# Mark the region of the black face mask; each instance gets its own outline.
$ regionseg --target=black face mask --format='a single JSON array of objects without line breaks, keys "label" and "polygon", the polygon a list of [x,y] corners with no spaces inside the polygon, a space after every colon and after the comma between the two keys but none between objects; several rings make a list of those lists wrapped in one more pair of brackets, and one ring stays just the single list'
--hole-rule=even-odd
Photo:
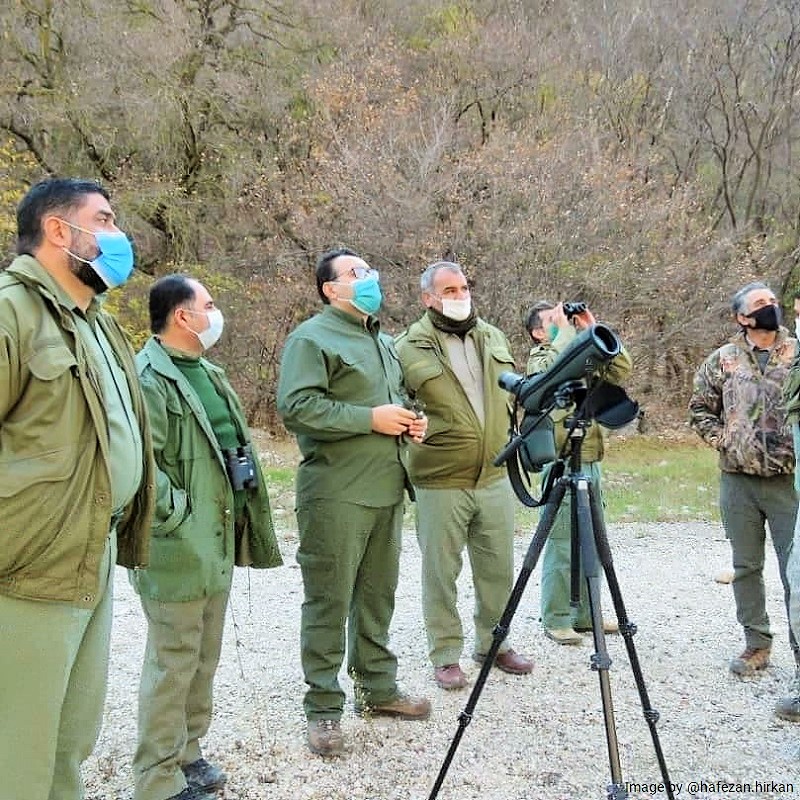
[{"label": "black face mask", "polygon": [[782,313],[780,307],[773,305],[766,305],[749,314],[745,315],[749,318],[754,320],[755,324],[753,328],[768,331],[777,331],[782,321]]}]

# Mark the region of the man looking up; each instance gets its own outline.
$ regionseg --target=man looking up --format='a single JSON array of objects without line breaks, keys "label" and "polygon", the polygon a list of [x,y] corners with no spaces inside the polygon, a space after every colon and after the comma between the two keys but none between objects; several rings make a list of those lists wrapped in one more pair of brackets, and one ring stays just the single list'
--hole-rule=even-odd
[{"label": "man looking up", "polygon": [[200,742],[210,727],[213,701],[213,681],[219,659],[234,565],[264,568],[282,564],[273,528],[267,489],[239,399],[221,369],[203,357],[223,333],[223,317],[204,284],[182,275],[167,275],[154,283],[148,296],[152,336],[135,358],[150,416],[157,469],[157,496],[149,567],[129,574],[139,594],[149,628],[139,692],[138,743],[134,759],[135,800],[205,800],[225,784],[226,775],[203,757]]},{"label": "man looking up", "polygon": [[288,430],[295,432],[303,458],[297,473],[296,507],[300,541],[297,556],[302,572],[305,596],[301,614],[301,660],[308,689],[304,701],[309,749],[320,755],[341,755],[345,745],[340,727],[344,698],[337,676],[345,656],[345,626],[347,630],[347,665],[356,693],[355,712],[417,720],[429,717],[430,702],[401,693],[396,681],[397,659],[387,646],[398,578],[404,489],[407,485],[404,436],[419,441],[425,433],[426,419],[403,407],[405,396],[401,369],[391,338],[381,332],[376,316],[382,300],[378,274],[350,249],[334,249],[322,255],[316,265],[316,286],[323,305],[321,312],[298,326],[288,337],[283,350],[277,398],[278,409]]},{"label": "man looking up", "polygon": [[[417,499],[417,533],[422,556],[422,597],[429,652],[437,685],[448,690],[462,688],[468,681],[459,663],[465,641],[457,604],[457,583],[465,548],[469,556],[475,593],[475,641],[472,658],[481,664],[492,643],[492,632],[507,604],[513,581],[514,499],[505,467],[495,467],[491,462],[507,441],[509,395],[498,386],[498,374],[514,367],[509,345],[503,332],[479,318],[471,306],[470,287],[460,265],[450,262],[437,262],[427,267],[420,278],[424,315],[396,340],[408,392],[423,404],[429,419],[429,435],[410,449],[410,472]],[[532,662],[516,652],[504,640],[494,662],[499,669],[512,674],[526,674],[532,670]]]},{"label": "man looking up", "polygon": [[[730,662],[730,670],[736,675],[749,675],[768,667],[773,637],[766,608],[763,572],[767,521],[777,557],[788,614],[790,588],[786,573],[787,562],[791,549],[798,501],[793,484],[794,456],[791,431],[787,423],[782,394],[783,386],[797,352],[797,342],[781,324],[781,311],[774,293],[762,282],[753,282],[738,290],[732,300],[732,311],[740,330],[731,340],[712,353],[697,370],[689,406],[691,427],[719,453],[721,517],[731,548],[734,573],[733,590],[738,620],[744,631],[745,649]],[[798,646],[790,626],[790,644],[797,658]]]},{"label": "man looking up", "polygon": [[[585,577],[581,566],[580,593],[578,607],[572,608],[570,601],[571,573],[571,498],[567,492],[559,509],[543,550],[540,605],[543,629],[547,637],[561,645],[576,645],[584,641],[581,634],[591,630],[591,619]],[[526,320],[526,328],[533,342],[526,368],[528,376],[547,371],[577,335],[596,322],[592,312],[587,309],[570,320],[565,313],[562,304],[555,304],[542,300],[533,305]],[[592,480],[598,499],[602,497],[601,482],[601,464],[605,448],[602,427],[594,420],[587,428],[581,449],[582,469]],[[632,362],[625,348],[603,369],[602,378],[610,383],[621,384],[631,372]],[[560,452],[567,438],[564,420],[575,411],[571,408],[553,411],[550,415],[553,420],[556,452]],[[618,632],[618,624],[611,619],[603,622],[604,633]],[[547,469],[543,474],[543,485],[547,478]]]},{"label": "man looking up", "polygon": [[112,612],[114,562],[137,568],[146,564],[154,488],[150,433],[130,346],[118,323],[102,309],[97,295],[126,281],[133,268],[133,253],[127,237],[117,228],[108,193],[95,182],[52,177],[33,186],[17,208],[18,256],[0,276],[0,675],[0,794],[1,800],[80,800],[84,795],[79,765],[89,756],[99,735],[106,689]]}]

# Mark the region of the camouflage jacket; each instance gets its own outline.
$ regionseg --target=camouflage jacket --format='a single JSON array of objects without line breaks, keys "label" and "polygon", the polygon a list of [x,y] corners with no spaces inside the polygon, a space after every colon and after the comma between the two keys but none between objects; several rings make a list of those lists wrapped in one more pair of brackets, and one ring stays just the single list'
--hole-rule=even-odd
[{"label": "camouflage jacket", "polygon": [[781,327],[763,372],[759,365],[753,347],[741,331],[707,358],[695,375],[693,393],[689,404],[690,424],[704,440],[719,451],[720,470],[768,477],[793,472],[795,462],[791,430],[787,422],[783,394],[783,386],[797,352],[797,342]]},{"label": "camouflage jacket", "polygon": [[800,355],[798,355],[791,365],[788,376],[783,386],[783,399],[785,406],[785,412],[790,423],[796,423],[800,422]]}]

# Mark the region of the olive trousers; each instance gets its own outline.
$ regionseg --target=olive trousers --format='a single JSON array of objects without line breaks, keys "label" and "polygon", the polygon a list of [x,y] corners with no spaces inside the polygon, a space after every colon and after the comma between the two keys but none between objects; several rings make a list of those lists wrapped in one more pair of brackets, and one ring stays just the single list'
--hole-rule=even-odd
[{"label": "olive trousers", "polygon": [[325,499],[298,503],[297,516],[300,539],[297,558],[301,568],[304,587],[304,599],[301,610],[301,662],[308,689],[303,700],[307,719],[339,719],[342,714],[345,695],[338,678],[347,647],[347,667],[359,703],[381,703],[394,699],[398,692],[396,681],[397,659],[389,648],[389,628],[393,613],[399,569],[403,504],[377,508]]},{"label": "olive trousers", "polygon": [[[585,576],[581,566],[580,571],[580,595],[577,607],[571,607],[571,497],[569,489],[565,494],[542,554],[541,588],[540,601],[541,620],[544,628],[551,629],[575,627],[585,629],[591,628],[591,620]],[[587,462],[582,465],[582,472],[591,479],[595,497],[602,502],[601,483],[601,468],[599,462]],[[545,470],[543,483],[548,475]]]},{"label": "olive trousers", "polygon": [[[436,667],[458,663],[464,647],[464,632],[457,606],[457,580],[463,567],[463,554],[466,549],[470,561],[475,598],[473,617],[475,632],[474,653],[486,654],[492,644],[493,630],[507,604],[513,583],[513,547],[515,502],[509,480],[504,477],[486,487],[478,489],[430,489],[415,487],[417,511],[417,533],[422,559],[422,603],[428,643],[428,653],[432,663]],[[504,640],[497,652],[504,653],[511,646]]]},{"label": "olive trousers", "polygon": [[82,800],[84,792],[79,766],[91,754],[100,732],[106,692],[113,605],[113,578],[116,555],[116,534],[109,536],[101,564],[97,606],[90,610],[63,603],[27,600],[0,595],[0,800]]},{"label": "olive trousers", "polygon": [[200,742],[210,727],[213,702],[213,680],[219,661],[229,592],[225,591],[195,600],[180,602],[164,602],[140,597],[148,625],[147,641],[138,698],[138,741],[133,763],[135,782],[134,800],[164,800],[183,791],[187,784],[181,768],[202,757]]},{"label": "olive trousers", "polygon": [[[785,603],[790,622],[790,585],[787,576],[787,564],[792,548],[798,502],[792,475],[779,475],[764,477],[738,473],[722,472],[720,484],[720,507],[723,526],[731,546],[734,577],[732,585],[738,621],[743,628],[746,648],[767,648],[772,645],[772,636],[766,606],[763,570],[765,557],[766,523],[768,524],[783,586]],[[790,626],[789,636],[792,649],[797,652],[797,641]]]}]

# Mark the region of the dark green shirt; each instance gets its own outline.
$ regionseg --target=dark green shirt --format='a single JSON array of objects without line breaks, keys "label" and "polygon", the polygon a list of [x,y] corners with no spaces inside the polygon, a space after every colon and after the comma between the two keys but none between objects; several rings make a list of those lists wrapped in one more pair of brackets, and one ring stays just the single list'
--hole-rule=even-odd
[{"label": "dark green shirt", "polygon": [[234,448],[241,444],[227,401],[220,395],[199,357],[192,357],[178,352],[169,348],[165,348],[169,354],[173,362],[187,380],[196,393],[205,410],[221,450]]},{"label": "dark green shirt", "polygon": [[401,502],[406,479],[404,464],[405,447],[400,438],[373,432],[371,428],[372,408],[389,403],[401,404],[405,398],[401,369],[392,339],[379,331],[378,321],[371,316],[364,322],[356,316],[326,305],[320,313],[298,326],[287,339],[283,350],[277,396],[278,409],[288,430],[296,434],[303,458],[297,473],[297,502],[319,499],[334,499],[372,507],[384,507]]},{"label": "dark green shirt", "polygon": [[[225,458],[225,451],[235,448],[242,444],[228,402],[217,389],[200,357],[193,357],[168,347],[164,347],[175,365],[184,376],[197,395],[206,413],[220,450]],[[244,506],[245,494],[244,489],[234,490],[235,514],[240,514]]]}]

